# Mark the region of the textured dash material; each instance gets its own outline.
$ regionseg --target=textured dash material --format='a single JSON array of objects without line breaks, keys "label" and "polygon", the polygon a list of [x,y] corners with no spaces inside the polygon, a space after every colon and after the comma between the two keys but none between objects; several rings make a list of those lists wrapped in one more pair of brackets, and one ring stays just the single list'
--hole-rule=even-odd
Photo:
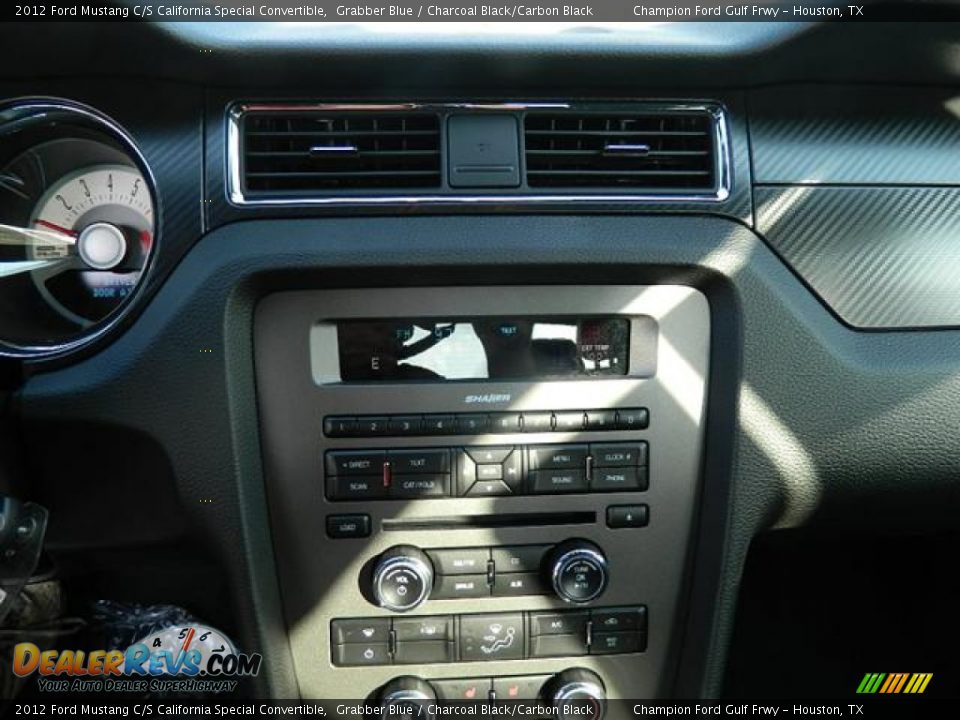
[{"label": "textured dash material", "polygon": [[960,326],[960,188],[900,187],[855,188],[798,186],[794,187],[757,187],[755,193],[758,230],[833,311],[849,324],[859,328],[899,328]]},{"label": "textured dash material", "polygon": [[788,86],[757,91],[750,95],[750,131],[753,150],[754,180],[757,184],[853,184],[960,185],[960,93],[951,89],[929,88],[800,87]]}]

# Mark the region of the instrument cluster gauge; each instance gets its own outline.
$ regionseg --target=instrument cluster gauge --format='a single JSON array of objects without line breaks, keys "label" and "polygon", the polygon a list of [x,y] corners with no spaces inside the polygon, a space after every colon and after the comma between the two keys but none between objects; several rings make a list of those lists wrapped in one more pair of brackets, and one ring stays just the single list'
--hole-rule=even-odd
[{"label": "instrument cluster gauge", "polygon": [[130,307],[149,270],[155,250],[158,224],[156,194],[149,169],[131,140],[116,124],[89,108],[64,101],[26,100],[0,107],[0,355],[34,359],[58,355],[82,346],[113,328]]}]

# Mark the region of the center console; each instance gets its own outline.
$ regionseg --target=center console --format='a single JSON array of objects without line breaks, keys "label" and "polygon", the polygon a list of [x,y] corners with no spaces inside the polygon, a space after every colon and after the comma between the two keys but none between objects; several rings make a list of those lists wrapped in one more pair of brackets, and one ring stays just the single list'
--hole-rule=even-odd
[{"label": "center console", "polygon": [[417,288],[289,291],[267,296],[257,308],[254,338],[258,395],[274,547],[297,682],[304,698],[358,698],[531,699],[659,697],[669,691],[685,597],[702,454],[710,318],[706,297],[690,287],[664,286],[421,287]]}]

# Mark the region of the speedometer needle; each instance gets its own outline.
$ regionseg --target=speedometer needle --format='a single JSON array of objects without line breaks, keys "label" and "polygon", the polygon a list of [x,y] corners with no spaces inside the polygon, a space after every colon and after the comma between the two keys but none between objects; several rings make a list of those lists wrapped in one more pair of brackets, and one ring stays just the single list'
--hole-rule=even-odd
[{"label": "speedometer needle", "polygon": [[40,225],[58,232],[73,237],[77,237],[78,233],[63,227],[42,219],[39,219],[34,222],[35,225]]}]

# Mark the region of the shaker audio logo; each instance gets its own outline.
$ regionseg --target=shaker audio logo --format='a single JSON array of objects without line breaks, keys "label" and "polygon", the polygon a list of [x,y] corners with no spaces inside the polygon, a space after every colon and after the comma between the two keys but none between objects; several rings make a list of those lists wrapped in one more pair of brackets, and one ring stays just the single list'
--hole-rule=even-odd
[{"label": "shaker audio logo", "polygon": [[504,402],[508,402],[512,399],[512,394],[483,394],[479,395],[466,395],[464,402],[467,404],[473,404],[477,403],[486,404],[494,404]]}]

